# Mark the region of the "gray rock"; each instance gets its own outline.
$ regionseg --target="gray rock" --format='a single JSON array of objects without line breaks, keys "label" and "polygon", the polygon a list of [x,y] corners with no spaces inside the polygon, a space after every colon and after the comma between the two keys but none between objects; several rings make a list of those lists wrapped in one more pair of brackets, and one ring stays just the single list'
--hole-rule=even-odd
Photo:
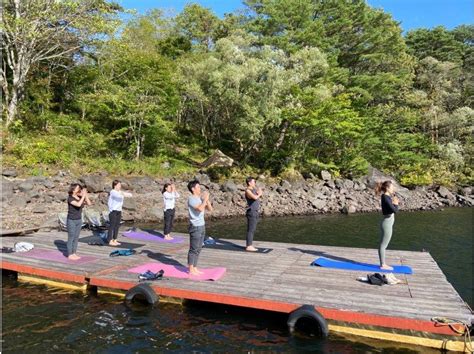
[{"label": "gray rock", "polygon": [[351,204],[344,206],[342,210],[343,213],[346,214],[352,214],[356,212],[357,210],[355,206]]},{"label": "gray rock", "polygon": [[39,190],[35,189],[32,190],[27,193],[28,198],[31,199],[39,198],[40,197],[40,193]]},{"label": "gray rock", "polygon": [[194,176],[194,179],[198,180],[200,183],[207,184],[211,183],[210,177],[206,174],[202,173]]},{"label": "gray rock", "polygon": [[462,188],[462,192],[461,190],[462,195],[467,196],[469,196],[473,194],[473,190],[472,187],[466,187]]},{"label": "gray rock", "polygon": [[147,216],[151,219],[160,220],[162,220],[163,216],[163,212],[162,208],[157,206],[154,206],[147,210],[148,214]]},{"label": "gray rock", "polygon": [[437,191],[438,195],[443,198],[447,198],[451,199],[455,197],[454,196],[446,187],[442,186],[440,186]]},{"label": "gray rock", "polygon": [[325,199],[323,200],[327,199],[327,194],[326,196],[323,192],[319,191],[317,191],[313,193],[312,197],[314,198],[321,199]]},{"label": "gray rock", "polygon": [[43,184],[43,186],[49,189],[51,189],[55,187],[55,183],[52,183],[54,182],[50,179],[47,179]]},{"label": "gray rock", "polygon": [[167,169],[171,168],[171,166],[170,162],[166,161],[162,163],[161,166],[162,169]]},{"label": "gray rock", "polygon": [[335,179],[334,184],[335,182],[335,186],[339,189],[344,188],[344,181],[341,179]]},{"label": "gray rock", "polygon": [[18,197],[13,198],[11,202],[11,206],[17,208],[22,208],[26,207],[28,201],[27,198],[20,196],[16,196]]},{"label": "gray rock", "polygon": [[332,180],[328,180],[327,182],[326,180],[325,186],[330,187],[328,188],[332,189],[336,188],[336,185],[334,181]]},{"label": "gray rock", "polygon": [[280,186],[279,185],[276,189],[276,191],[280,194],[281,194],[285,193],[286,189]]},{"label": "gray rock", "polygon": [[131,211],[136,211],[137,207],[136,202],[134,198],[124,198],[123,209]]},{"label": "gray rock", "polygon": [[45,205],[40,205],[42,204],[35,206],[32,211],[34,213],[39,214],[43,214],[47,212],[47,209]]},{"label": "gray rock", "polygon": [[326,207],[327,203],[327,201],[325,200],[317,199],[315,198],[310,201],[310,202],[313,207],[320,210]]},{"label": "gray rock", "polygon": [[350,180],[344,180],[343,185],[344,188],[349,190],[354,188],[354,182]]},{"label": "gray rock", "polygon": [[230,167],[234,164],[234,160],[217,149],[210,157],[203,162],[202,161],[201,166],[206,168],[213,167]]},{"label": "gray rock", "polygon": [[16,170],[12,168],[13,169],[6,169],[2,170],[2,175],[8,177],[17,177],[17,172]]},{"label": "gray rock", "polygon": [[321,170],[320,176],[321,174],[321,179],[325,180],[323,181],[328,181],[332,179],[332,177],[330,173],[328,171],[324,170],[322,172]]},{"label": "gray rock", "polygon": [[22,182],[18,187],[18,189],[22,192],[27,192],[33,189],[34,187],[35,186],[31,183],[26,181],[24,182]]},{"label": "gray rock", "polygon": [[1,190],[2,196],[1,194],[2,200],[6,200],[12,197],[13,195],[13,184],[4,178],[2,178],[2,183]]},{"label": "gray rock", "polygon": [[238,191],[238,187],[232,180],[228,180],[224,182],[221,187],[220,190],[224,192],[229,192],[234,193]]},{"label": "gray rock", "polygon": [[88,175],[90,176],[85,176],[81,178],[80,177],[80,182],[86,187],[88,191],[92,193],[96,193],[104,191],[105,183],[104,179],[102,176],[96,175]]},{"label": "gray rock", "polygon": [[287,190],[291,188],[291,184],[286,180],[282,180],[280,183],[280,186],[285,190]]}]

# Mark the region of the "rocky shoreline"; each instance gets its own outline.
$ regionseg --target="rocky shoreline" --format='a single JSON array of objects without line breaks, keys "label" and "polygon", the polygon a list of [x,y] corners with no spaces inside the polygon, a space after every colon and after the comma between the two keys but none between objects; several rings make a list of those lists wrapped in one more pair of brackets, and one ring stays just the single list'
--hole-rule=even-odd
[{"label": "rocky shoreline", "polygon": [[[125,188],[133,193],[133,198],[126,198],[123,209],[123,220],[130,222],[161,222],[163,218],[161,188],[170,179],[155,179],[147,176],[131,177],[110,176],[106,174],[91,175],[78,178],[62,172],[52,177],[40,177],[18,178],[15,170],[4,170],[2,174],[1,215],[2,229],[7,230],[37,227],[55,227],[57,223],[57,214],[67,210],[66,199],[69,184],[79,181],[87,186],[93,203],[89,208],[99,211],[107,210],[107,200],[112,179],[119,178]],[[376,182],[389,179],[395,182],[393,178],[384,175],[377,170],[372,168],[367,176],[355,180],[335,179],[326,171],[322,172],[320,178],[315,177],[291,181],[285,180],[271,182],[263,176],[259,176],[258,183],[264,190],[261,212],[263,216],[303,215],[333,213],[346,213],[371,212],[380,210],[379,198],[375,196],[373,188]],[[398,194],[402,210],[430,210],[445,207],[474,206],[473,188],[467,187],[454,191],[442,186],[420,187],[411,190],[398,186]],[[209,188],[214,209],[209,217],[220,218],[245,215],[244,181],[227,180],[222,183],[214,183],[205,173],[194,176]],[[187,215],[186,202],[188,194],[186,186],[190,176],[173,181],[181,195],[177,202],[176,215],[178,219],[185,219]]]}]

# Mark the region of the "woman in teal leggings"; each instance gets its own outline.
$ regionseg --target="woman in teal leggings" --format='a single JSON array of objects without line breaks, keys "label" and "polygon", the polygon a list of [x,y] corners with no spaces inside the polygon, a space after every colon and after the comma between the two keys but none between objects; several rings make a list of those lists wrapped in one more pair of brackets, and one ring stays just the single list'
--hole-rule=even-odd
[{"label": "woman in teal leggings", "polygon": [[392,237],[393,226],[395,219],[394,215],[398,212],[398,206],[399,202],[398,198],[394,196],[395,188],[391,181],[388,180],[377,184],[376,189],[377,196],[381,194],[381,204],[383,216],[381,224],[381,235],[379,249],[380,268],[386,270],[392,270],[394,269],[385,263],[385,251]]}]

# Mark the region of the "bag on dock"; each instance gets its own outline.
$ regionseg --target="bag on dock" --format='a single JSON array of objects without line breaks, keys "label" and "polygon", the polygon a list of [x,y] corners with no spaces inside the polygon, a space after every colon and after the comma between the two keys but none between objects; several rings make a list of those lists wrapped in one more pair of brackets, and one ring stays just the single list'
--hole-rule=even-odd
[{"label": "bag on dock", "polygon": [[26,242],[19,242],[15,243],[13,248],[14,252],[27,252],[33,249],[34,247],[34,245],[30,243]]},{"label": "bag on dock", "polygon": [[372,274],[368,274],[367,276],[369,284],[381,286],[385,284],[384,277],[379,273],[376,273]]},{"label": "bag on dock", "polygon": [[147,272],[141,273],[138,276],[138,277],[140,281],[160,280],[163,279],[164,271],[162,269],[156,273],[154,273],[149,270],[145,271]]},{"label": "bag on dock", "polygon": [[130,256],[135,254],[136,252],[135,250],[131,249],[123,249],[121,250],[116,250],[110,253],[109,255],[110,257],[123,256]]}]

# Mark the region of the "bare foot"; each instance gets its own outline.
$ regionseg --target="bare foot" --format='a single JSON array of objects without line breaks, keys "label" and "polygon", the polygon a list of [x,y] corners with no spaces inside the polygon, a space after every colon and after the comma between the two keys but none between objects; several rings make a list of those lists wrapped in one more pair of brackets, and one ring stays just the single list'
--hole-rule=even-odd
[{"label": "bare foot", "polygon": [[204,272],[201,271],[196,268],[194,268],[198,275],[202,275]]},{"label": "bare foot", "polygon": [[258,250],[258,249],[252,246],[248,246],[247,248],[246,246],[246,251],[253,252],[257,252]]},{"label": "bare foot", "polygon": [[164,238],[166,240],[173,240],[174,238],[169,235],[165,235]]},{"label": "bare foot", "polygon": [[121,243],[115,240],[115,244],[118,246],[122,244]]},{"label": "bare foot", "polygon": [[388,265],[384,264],[380,266],[380,269],[387,270],[393,270],[393,267],[392,267]]},{"label": "bare foot", "polygon": [[116,246],[117,244],[113,241],[115,240],[111,240],[109,243],[110,246]]},{"label": "bare foot", "polygon": [[193,268],[194,269],[190,269],[189,272],[190,275],[200,275],[200,274],[197,270]]},{"label": "bare foot", "polygon": [[75,260],[73,261],[78,260],[81,258],[75,254],[72,254],[68,256],[69,261],[70,260]]}]

